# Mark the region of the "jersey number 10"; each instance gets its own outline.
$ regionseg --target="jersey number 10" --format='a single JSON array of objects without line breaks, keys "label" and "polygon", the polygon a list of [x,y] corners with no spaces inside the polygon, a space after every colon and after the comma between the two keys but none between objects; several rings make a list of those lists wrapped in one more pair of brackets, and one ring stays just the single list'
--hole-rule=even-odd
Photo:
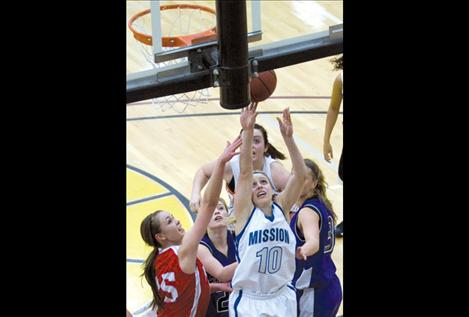
[{"label": "jersey number 10", "polygon": [[281,247],[276,246],[271,248],[265,247],[260,250],[256,253],[256,257],[260,257],[259,272],[266,274],[266,273],[273,274],[279,271],[280,267],[281,267],[282,251]]}]

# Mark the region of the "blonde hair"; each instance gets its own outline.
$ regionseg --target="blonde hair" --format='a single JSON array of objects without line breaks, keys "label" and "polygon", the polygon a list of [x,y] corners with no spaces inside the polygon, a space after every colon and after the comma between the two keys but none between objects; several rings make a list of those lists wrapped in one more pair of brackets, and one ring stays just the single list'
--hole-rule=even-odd
[{"label": "blonde hair", "polygon": [[313,161],[314,160],[308,159],[304,159],[305,165],[309,168],[312,173],[312,177],[313,181],[318,181],[315,189],[314,196],[317,196],[327,208],[335,220],[337,220],[337,216],[334,211],[331,201],[328,199],[326,191],[328,185],[322,172],[318,164]]}]

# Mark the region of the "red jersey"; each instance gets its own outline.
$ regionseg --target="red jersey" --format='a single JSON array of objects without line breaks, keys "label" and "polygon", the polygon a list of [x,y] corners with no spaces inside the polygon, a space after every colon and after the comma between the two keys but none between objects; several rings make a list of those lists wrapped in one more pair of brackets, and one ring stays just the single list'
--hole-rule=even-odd
[{"label": "red jersey", "polygon": [[196,269],[194,273],[190,274],[186,274],[181,270],[178,259],[178,252],[179,246],[173,246],[160,251],[156,259],[155,264],[157,275],[156,280],[160,297],[164,300],[163,307],[158,310],[157,317],[204,317],[208,307],[210,296],[209,284],[205,270],[197,257],[196,262]]}]

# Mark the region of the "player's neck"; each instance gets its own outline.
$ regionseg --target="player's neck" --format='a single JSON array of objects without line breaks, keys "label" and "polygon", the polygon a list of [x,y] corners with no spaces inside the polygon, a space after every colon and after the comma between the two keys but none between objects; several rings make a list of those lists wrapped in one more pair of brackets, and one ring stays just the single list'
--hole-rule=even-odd
[{"label": "player's neck", "polygon": [[168,241],[166,242],[160,242],[162,247],[160,248],[163,249],[164,249],[168,248],[172,246],[176,246],[181,245],[182,241]]},{"label": "player's neck", "polygon": [[264,214],[268,217],[271,217],[273,212],[272,207],[272,203],[267,206],[257,206],[257,208],[261,209]]},{"label": "player's neck", "polygon": [[253,161],[253,170],[261,170],[262,172],[263,168],[263,167],[265,160],[263,156],[260,160]]},{"label": "player's neck", "polygon": [[207,230],[209,238],[214,244],[219,243],[225,243],[226,245],[227,229],[224,225],[223,227],[221,227],[210,229]]},{"label": "player's neck", "polygon": [[227,241],[227,231],[226,227],[219,227],[221,228],[209,229],[207,230],[208,234],[209,237],[212,242],[217,250],[218,250],[224,254],[227,255],[228,248]]},{"label": "player's neck", "polygon": [[301,194],[301,195],[298,201],[297,200],[297,204],[301,205],[306,199],[312,198],[316,195],[315,190],[316,189],[311,189],[313,190],[310,190],[306,193]]}]

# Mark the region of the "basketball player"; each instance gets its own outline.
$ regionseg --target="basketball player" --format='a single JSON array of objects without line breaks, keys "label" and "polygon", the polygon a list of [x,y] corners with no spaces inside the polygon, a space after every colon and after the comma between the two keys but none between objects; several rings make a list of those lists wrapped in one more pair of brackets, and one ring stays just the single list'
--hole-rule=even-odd
[{"label": "basketball player", "polygon": [[166,211],[159,210],[150,214],[142,221],[140,230],[142,238],[149,245],[154,247],[144,264],[144,275],[153,292],[152,308],[157,307],[157,317],[173,316],[189,317],[187,316],[204,317],[208,308],[209,298],[209,285],[205,271],[202,264],[197,258],[198,245],[205,232],[217,205],[222,186],[224,165],[235,155],[235,150],[242,144],[239,136],[233,143],[228,145],[218,159],[212,176],[204,195],[200,210],[192,227],[186,234],[179,221]]},{"label": "basketball player", "polygon": [[[270,181],[274,186],[274,191],[277,193],[283,190],[287,183],[290,174],[278,160],[283,160],[286,158],[284,154],[277,150],[268,140],[268,136],[266,130],[260,124],[255,124],[254,128],[252,153],[253,157],[253,166],[254,170],[262,170],[269,177]],[[197,212],[200,205],[200,194],[202,189],[212,175],[215,161],[204,165],[198,170],[194,178],[190,203],[190,207],[193,212]],[[235,156],[225,166],[224,173],[224,177],[226,184],[226,188],[229,194],[231,200],[234,194],[237,181],[239,177],[239,156]],[[230,200],[229,209],[229,215],[231,215],[233,202]]]},{"label": "basketball player", "polygon": [[[332,146],[330,143],[330,138],[334,127],[337,120],[340,108],[343,98],[343,56],[338,57],[340,58],[333,59],[334,67],[335,70],[341,70],[334,81],[331,99],[327,115],[324,136],[323,147],[323,151],[324,157],[326,161],[330,162],[333,157],[333,153]],[[343,182],[343,147],[342,150],[339,162],[338,175]],[[343,221],[335,228],[335,235],[338,237],[343,237]]]},{"label": "basketball player", "polygon": [[229,302],[230,317],[259,316],[284,317],[293,315],[297,309],[295,290],[291,284],[295,269],[295,245],[294,236],[289,226],[288,215],[291,207],[299,197],[306,177],[306,169],[301,155],[293,139],[293,129],[288,108],[283,111],[283,120],[278,119],[281,133],[290,155],[292,161],[293,171],[284,189],[273,203],[273,187],[268,177],[261,171],[253,171],[253,156],[252,145],[257,103],[243,109],[240,120],[243,129],[240,159],[240,173],[234,199],[234,208],[236,220],[235,226],[238,266],[232,280],[233,291],[230,295]]},{"label": "basketball player", "polygon": [[[222,268],[236,263],[234,238],[232,232],[228,229],[225,221],[228,215],[227,205],[221,197],[207,229],[207,232],[200,243],[198,251],[198,257],[204,266],[208,274],[209,283],[212,285],[220,281],[214,276],[219,276]],[[228,317],[228,302],[229,292],[223,291],[219,291],[211,294],[211,298],[206,317]],[[231,274],[229,281],[233,275],[234,271],[226,273]],[[225,276],[224,280],[228,280]]]},{"label": "basketball player", "polygon": [[334,223],[336,216],[326,194],[326,183],[322,172],[317,164],[308,158],[304,160],[308,172],[303,191],[299,199],[300,210],[292,216],[290,225],[296,239],[297,249],[296,271],[293,279],[293,283],[297,290],[298,312],[299,317],[313,316],[318,317],[335,317],[342,299],[342,294],[340,282],[336,274],[336,268],[331,257],[334,247],[335,238],[334,233]]}]

